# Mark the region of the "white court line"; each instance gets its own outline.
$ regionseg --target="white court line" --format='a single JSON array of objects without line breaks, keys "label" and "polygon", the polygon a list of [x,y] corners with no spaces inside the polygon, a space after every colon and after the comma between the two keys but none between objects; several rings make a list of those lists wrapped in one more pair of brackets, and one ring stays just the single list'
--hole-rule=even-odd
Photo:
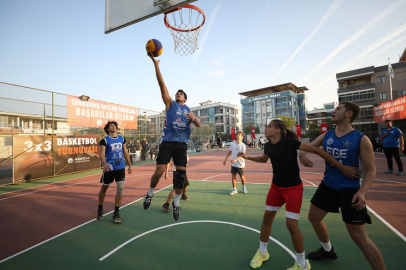
[{"label": "white court line", "polygon": [[387,182],[401,184],[406,184],[405,182],[400,182],[387,180],[377,179],[374,180],[377,181]]},{"label": "white court line", "polygon": [[[34,193],[37,193],[42,191],[65,187],[77,185],[85,183],[93,182],[97,181],[101,181],[98,179],[97,180],[93,180],[84,182],[76,183],[67,185],[63,185],[49,188],[36,190],[37,191],[28,192],[21,194],[8,197],[4,198],[1,198],[0,201],[8,199],[22,196],[27,195]],[[141,175],[136,175],[126,176],[126,178],[131,177],[141,176],[146,175],[151,175],[149,174],[143,174]],[[60,182],[57,182],[54,184],[58,183]],[[19,191],[23,191],[25,190],[21,190]]]},{"label": "white court line", "polygon": [[311,184],[312,186],[317,187],[315,184],[307,180],[303,179],[301,180],[304,181],[305,181]]},{"label": "white court line", "polygon": [[[42,242],[28,248],[15,254],[8,257],[0,261],[0,264],[12,258],[28,251],[32,249],[48,242],[56,238],[74,230],[83,226],[87,224],[96,220],[97,219],[93,219],[91,220],[86,222],[73,228],[66,231],[50,238]],[[144,197],[142,197],[125,205],[119,208],[121,209],[138,201],[142,199]],[[172,185],[169,185],[155,192],[156,193],[157,193],[171,186]],[[107,215],[113,212],[114,210],[111,211],[105,214],[106,215]]]},{"label": "white court line", "polygon": [[396,234],[404,241],[406,242],[406,237],[396,229],[384,219],[378,214],[369,207],[367,209],[371,212],[386,225]]},{"label": "white court line", "polygon": [[218,176],[226,175],[230,175],[230,173],[226,173],[228,174],[221,174],[208,177],[200,181],[206,181],[208,179]]},{"label": "white court line", "polygon": [[[196,220],[194,221],[180,222],[156,228],[138,235],[125,242],[114,249],[98,260],[102,261],[117,251],[121,248],[133,241],[143,236],[153,232],[156,231],[170,227],[187,224],[194,223],[217,223],[231,225],[247,229],[255,232],[260,233],[261,232],[257,230],[240,224],[230,222],[211,220]],[[296,255],[284,245],[280,242],[272,237],[268,238],[280,246],[285,250],[295,259],[296,259]]]}]

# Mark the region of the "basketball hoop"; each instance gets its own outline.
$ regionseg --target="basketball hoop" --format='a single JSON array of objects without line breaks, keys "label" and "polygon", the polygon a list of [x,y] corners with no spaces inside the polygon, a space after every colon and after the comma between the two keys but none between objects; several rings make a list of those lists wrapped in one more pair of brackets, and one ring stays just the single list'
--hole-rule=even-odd
[{"label": "basketball hoop", "polygon": [[[199,48],[198,43],[198,36],[201,28],[205,22],[205,15],[203,11],[197,7],[189,4],[185,5],[172,10],[165,13],[164,22],[166,27],[169,29],[174,40],[175,48],[175,53],[180,53],[180,55],[186,55],[191,54],[195,52],[195,50]],[[170,14],[173,16],[168,16]]]}]

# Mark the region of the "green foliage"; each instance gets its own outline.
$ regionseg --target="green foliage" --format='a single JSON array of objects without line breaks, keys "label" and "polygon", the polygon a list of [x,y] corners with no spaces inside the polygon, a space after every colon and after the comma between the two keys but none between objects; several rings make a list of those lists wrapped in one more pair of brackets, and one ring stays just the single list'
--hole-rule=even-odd
[{"label": "green foliage", "polygon": [[287,129],[292,129],[295,125],[296,123],[293,117],[288,117],[290,116],[281,115],[283,116],[276,116],[279,118],[285,123]]},{"label": "green foliage", "polygon": [[[244,134],[251,134],[251,132],[253,125],[248,125],[244,127],[243,126],[243,130]],[[258,126],[256,127],[255,128],[255,132],[257,135],[260,131],[260,127]]]}]

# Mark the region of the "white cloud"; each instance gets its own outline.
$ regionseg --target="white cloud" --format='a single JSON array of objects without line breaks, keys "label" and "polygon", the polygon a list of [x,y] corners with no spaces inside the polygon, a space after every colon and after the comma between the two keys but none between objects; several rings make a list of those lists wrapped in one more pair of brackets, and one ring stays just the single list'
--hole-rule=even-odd
[{"label": "white cloud", "polygon": [[404,4],[405,4],[405,2],[400,0],[393,3],[387,8],[374,18],[365,25],[342,43],[335,49],[326,57],[312,69],[306,77],[301,81],[300,85],[304,84],[306,80],[310,77],[342,50],[352,43],[364,34],[371,28],[377,24],[377,23],[383,19],[400,6]]},{"label": "white cloud", "polygon": [[321,19],[314,29],[310,34],[295,51],[287,61],[272,78],[268,81],[267,85],[270,85],[271,83],[282,71],[291,61],[295,56],[305,45],[320,29],[328,20],[329,17],[332,16],[342,3],[345,0],[335,0]]}]

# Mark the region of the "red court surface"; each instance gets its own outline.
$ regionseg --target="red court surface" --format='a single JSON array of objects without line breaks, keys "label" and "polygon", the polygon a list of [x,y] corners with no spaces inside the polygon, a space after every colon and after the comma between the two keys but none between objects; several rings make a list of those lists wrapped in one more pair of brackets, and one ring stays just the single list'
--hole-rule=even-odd
[{"label": "red court surface", "polygon": [[[98,194],[101,185],[99,182],[101,174],[97,174],[28,189],[8,193],[0,194],[0,212],[3,220],[0,224],[1,239],[0,244],[0,261],[89,221],[95,219],[98,200]],[[367,206],[397,231],[399,236],[405,240],[406,230],[406,182],[406,176],[387,175],[383,173],[387,168],[384,155],[375,153],[377,169],[376,180],[367,195]],[[188,168],[188,178],[203,181],[230,181],[230,157],[225,167],[223,161],[227,153],[226,149],[219,151],[210,151],[190,156],[190,162]],[[151,176],[155,168],[155,163],[133,167],[132,175],[127,174],[122,205],[131,203],[139,199],[147,193]],[[271,183],[272,175],[272,168],[271,163],[258,163],[247,161],[245,170],[246,182],[251,183]],[[300,165],[301,176],[306,186],[318,186],[323,177],[324,167],[324,161],[316,155],[309,155],[315,164],[314,168],[307,168]],[[116,190],[115,183],[109,188],[104,205],[105,214],[113,210]],[[162,177],[156,191],[172,184],[172,176],[167,180]],[[262,151],[254,150],[249,150],[249,155],[262,155]],[[239,179],[237,175],[237,184]]]}]

